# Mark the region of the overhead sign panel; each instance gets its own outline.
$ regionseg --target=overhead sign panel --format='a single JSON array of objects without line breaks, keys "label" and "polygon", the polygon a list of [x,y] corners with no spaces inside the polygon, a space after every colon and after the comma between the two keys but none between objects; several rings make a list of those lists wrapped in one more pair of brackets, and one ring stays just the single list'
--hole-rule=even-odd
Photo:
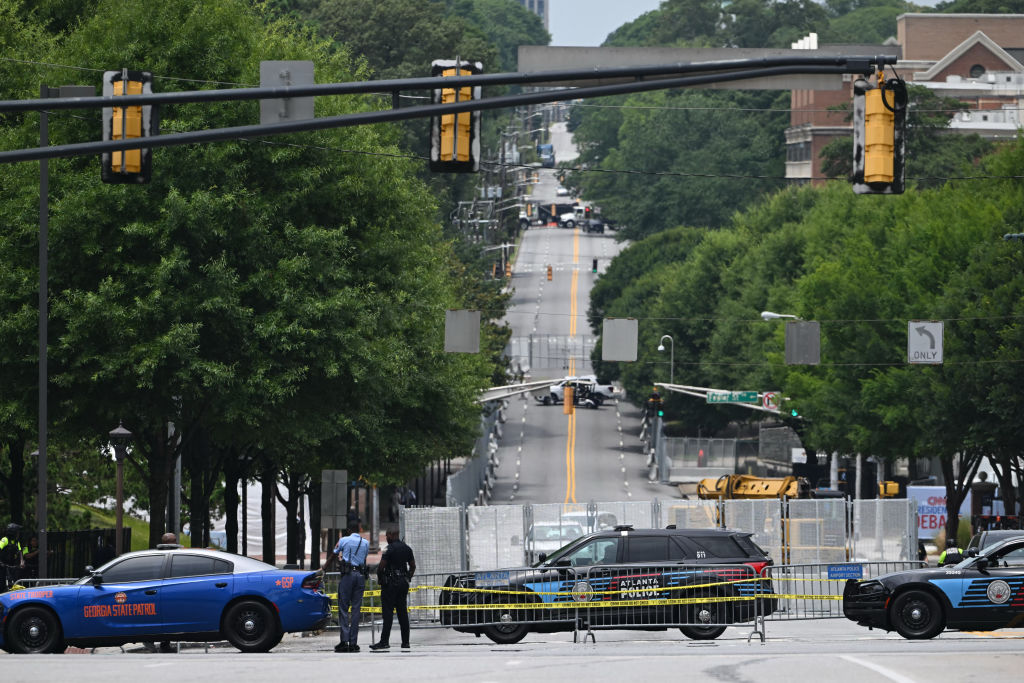
[{"label": "overhead sign panel", "polygon": [[706,396],[706,402],[710,404],[715,403],[747,403],[756,404],[760,402],[757,391],[731,391],[729,392],[708,392]]},{"label": "overhead sign panel", "polygon": [[929,321],[913,320],[908,322],[908,362],[912,364],[943,364],[943,343],[944,323],[940,321]]},{"label": "overhead sign panel", "polygon": [[638,338],[638,320],[633,318],[607,318],[603,320],[602,335],[602,361],[623,361],[632,362],[637,360]]}]

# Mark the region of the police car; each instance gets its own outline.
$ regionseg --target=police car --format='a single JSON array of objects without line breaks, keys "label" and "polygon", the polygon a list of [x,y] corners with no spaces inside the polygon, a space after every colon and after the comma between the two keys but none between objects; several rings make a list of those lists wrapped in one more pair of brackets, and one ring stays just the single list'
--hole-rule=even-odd
[{"label": "police car", "polygon": [[178,548],[150,550],[123,554],[70,585],[32,587],[0,594],[0,648],[13,653],[62,653],[68,644],[85,647],[165,640],[212,641],[225,639],[243,652],[267,652],[279,643],[284,633],[321,629],[330,619],[330,599],[323,591],[322,572],[281,570],[257,560],[212,550]]},{"label": "police car", "polygon": [[729,624],[747,622],[775,611],[778,603],[769,580],[759,577],[763,568],[773,562],[752,540],[752,533],[717,529],[637,529],[622,525],[578,538],[529,568],[468,572],[448,576],[440,596],[440,621],[458,631],[482,635],[501,645],[519,642],[530,632],[572,631],[581,624],[591,628],[665,630],[678,627],[687,638],[703,640],[718,638]]},{"label": "police car", "polygon": [[867,580],[849,580],[844,588],[843,607],[845,616],[863,626],[892,630],[909,639],[931,639],[947,628],[982,631],[1024,626],[1024,537],[997,543],[980,551],[968,550],[968,557],[956,565],[898,572]]}]

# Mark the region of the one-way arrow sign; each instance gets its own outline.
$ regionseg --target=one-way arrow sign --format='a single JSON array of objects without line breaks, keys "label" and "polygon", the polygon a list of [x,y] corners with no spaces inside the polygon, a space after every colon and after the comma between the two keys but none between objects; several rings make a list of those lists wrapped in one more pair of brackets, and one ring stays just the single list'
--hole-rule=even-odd
[{"label": "one-way arrow sign", "polygon": [[917,321],[913,320],[908,322],[908,362],[914,364],[943,364],[943,321]]}]

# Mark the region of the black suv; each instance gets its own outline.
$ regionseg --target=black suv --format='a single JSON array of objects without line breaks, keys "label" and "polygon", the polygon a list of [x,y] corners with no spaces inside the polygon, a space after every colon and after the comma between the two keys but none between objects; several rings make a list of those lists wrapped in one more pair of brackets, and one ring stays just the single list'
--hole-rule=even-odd
[{"label": "black suv", "polygon": [[774,564],[765,551],[754,543],[749,532],[701,529],[634,529],[630,526],[620,526],[579,537],[529,568],[455,574],[448,577],[440,597],[441,621],[459,631],[485,635],[497,643],[517,643],[530,631],[544,632],[571,631],[578,627],[655,630],[677,627],[691,639],[715,639],[724,632],[726,624],[744,622],[774,612],[778,604],[768,578],[759,578],[764,567]]}]

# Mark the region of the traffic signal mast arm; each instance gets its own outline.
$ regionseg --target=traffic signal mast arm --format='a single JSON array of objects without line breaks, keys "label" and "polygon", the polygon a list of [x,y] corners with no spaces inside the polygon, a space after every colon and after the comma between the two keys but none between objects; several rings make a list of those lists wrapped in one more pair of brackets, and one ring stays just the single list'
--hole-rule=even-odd
[{"label": "traffic signal mast arm", "polygon": [[[194,91],[108,97],[87,97],[0,101],[0,112],[142,106],[191,102],[246,101],[259,99],[447,89],[491,85],[524,84],[539,86],[552,82],[570,80],[623,81],[601,85],[527,93],[337,116],[153,136],[145,140],[145,148],[162,147],[344,127],[559,101],[664,89],[689,87],[773,76],[808,74],[872,74],[875,67],[896,62],[895,56],[800,56],[671,64],[640,67],[603,68],[575,71],[489,74],[276,87]],[[107,140],[0,152],[0,162],[25,161],[137,149],[141,146],[137,140]]]},{"label": "traffic signal mast arm", "polygon": [[[663,388],[669,391],[704,399],[706,400],[709,393],[732,393],[727,390],[693,386],[664,383],[659,382],[654,385]],[[729,401],[724,401],[719,404],[744,407],[750,409],[775,414],[779,414],[778,410],[763,407],[762,405]],[[758,396],[763,398],[763,393],[759,391]]]}]

